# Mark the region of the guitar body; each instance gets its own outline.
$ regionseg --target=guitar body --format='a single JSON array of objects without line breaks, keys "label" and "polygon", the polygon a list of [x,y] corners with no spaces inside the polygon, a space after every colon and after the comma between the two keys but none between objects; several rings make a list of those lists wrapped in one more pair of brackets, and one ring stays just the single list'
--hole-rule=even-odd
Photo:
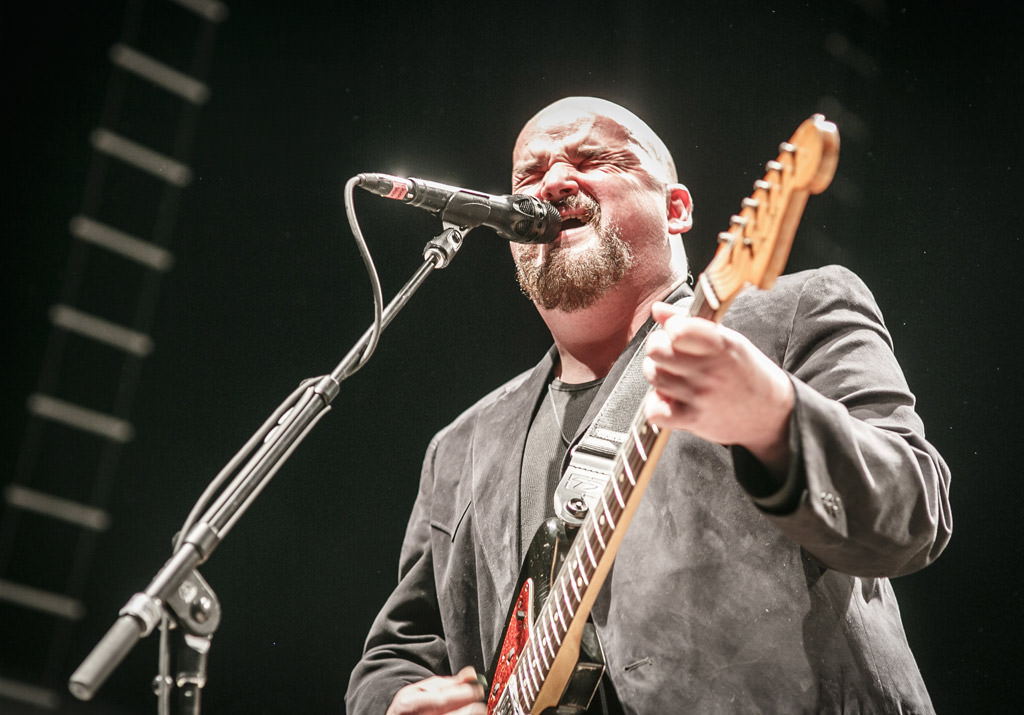
[{"label": "guitar body", "polygon": [[[566,557],[573,538],[564,524],[556,518],[550,518],[543,523],[536,533],[526,554],[514,592],[516,596],[509,609],[500,647],[487,674],[487,681],[491,686],[487,702],[488,713],[492,713],[506,687],[511,683],[514,687],[514,670],[534,627],[536,615],[550,596],[553,581]],[[586,711],[604,672],[604,658],[594,627],[588,623],[577,643],[563,642],[563,651],[575,650],[576,665],[557,706],[541,710],[547,715],[575,715]]]}]

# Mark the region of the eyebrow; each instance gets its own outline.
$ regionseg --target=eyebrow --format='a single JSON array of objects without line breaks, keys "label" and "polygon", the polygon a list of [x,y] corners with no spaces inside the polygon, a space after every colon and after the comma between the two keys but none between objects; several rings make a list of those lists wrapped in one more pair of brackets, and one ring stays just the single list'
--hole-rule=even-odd
[{"label": "eyebrow", "polygon": [[[583,160],[609,156],[618,157],[623,156],[625,152],[619,151],[612,152],[603,144],[587,144],[579,143],[564,148],[564,153],[572,160]],[[553,151],[546,149],[531,151],[528,158],[513,166],[513,172],[517,174],[524,174],[545,168],[550,162]]]}]

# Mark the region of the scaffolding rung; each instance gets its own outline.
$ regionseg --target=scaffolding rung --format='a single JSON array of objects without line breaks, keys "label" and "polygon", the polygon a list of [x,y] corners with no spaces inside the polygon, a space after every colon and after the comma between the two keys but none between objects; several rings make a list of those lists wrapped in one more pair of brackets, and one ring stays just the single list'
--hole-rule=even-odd
[{"label": "scaffolding rung", "polygon": [[198,105],[205,103],[209,96],[209,90],[204,83],[124,44],[118,43],[110,49],[110,58],[115,65],[136,75],[186,100]]},{"label": "scaffolding rung", "polygon": [[29,586],[0,579],[0,600],[15,604],[26,608],[44,612],[70,620],[79,620],[84,616],[85,610],[83,603],[78,599]]},{"label": "scaffolding rung", "polygon": [[61,706],[61,698],[57,692],[51,689],[6,678],[0,677],[0,697],[25,703],[41,709],[55,711]]},{"label": "scaffolding rung", "polygon": [[109,527],[110,517],[105,510],[41,492],[11,483],[4,489],[4,496],[9,505],[96,531],[104,531]]},{"label": "scaffolding rung", "polygon": [[43,394],[33,394],[28,399],[28,408],[31,413],[39,417],[59,422],[71,427],[96,434],[115,442],[124,443],[130,441],[134,435],[134,428],[129,422]]},{"label": "scaffolding rung", "polygon": [[50,318],[54,325],[141,357],[148,355],[152,351],[153,343],[150,337],[138,331],[132,330],[65,305],[57,304],[50,309]]},{"label": "scaffolding rung", "polygon": [[177,4],[199,15],[210,22],[220,22],[227,18],[228,12],[227,6],[223,3],[216,0],[172,0]]},{"label": "scaffolding rung", "polygon": [[173,264],[173,255],[167,250],[93,219],[80,215],[73,218],[70,223],[70,231],[75,237],[107,249],[158,271],[167,271]]},{"label": "scaffolding rung", "polygon": [[191,179],[191,170],[184,164],[106,129],[95,129],[91,137],[92,145],[96,150],[107,154],[176,186],[181,187],[187,186]]}]

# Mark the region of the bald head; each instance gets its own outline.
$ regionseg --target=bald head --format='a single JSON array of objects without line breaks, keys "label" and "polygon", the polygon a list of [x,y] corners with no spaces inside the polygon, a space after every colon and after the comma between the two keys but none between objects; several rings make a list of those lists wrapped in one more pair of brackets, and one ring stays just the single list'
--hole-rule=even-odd
[{"label": "bald head", "polygon": [[632,146],[642,161],[644,169],[656,180],[666,184],[678,182],[676,169],[672,156],[663,142],[649,126],[632,112],[610,101],[593,97],[568,97],[556,101],[537,112],[524,126],[516,145],[518,149],[524,137],[536,132],[557,134],[566,127],[577,126],[582,122],[604,118],[612,121],[628,144]]},{"label": "bald head", "polygon": [[[686,258],[680,235],[692,227],[692,199],[686,187],[679,183],[674,162],[665,144],[644,121],[628,110],[610,101],[591,97],[567,97],[544,107],[525,124],[517,139],[512,156],[512,193],[525,193],[553,202],[574,201],[574,205],[558,204],[575,215],[563,214],[563,229],[599,216],[602,227],[625,232],[633,249],[641,244],[655,249],[643,262],[645,268],[656,272],[668,264],[678,277],[686,276]],[[667,262],[664,258],[665,247],[672,253]],[[658,274],[651,282],[658,283],[664,276]],[[592,207],[581,214],[583,204]],[[521,252],[521,248],[513,247],[513,253]]]}]

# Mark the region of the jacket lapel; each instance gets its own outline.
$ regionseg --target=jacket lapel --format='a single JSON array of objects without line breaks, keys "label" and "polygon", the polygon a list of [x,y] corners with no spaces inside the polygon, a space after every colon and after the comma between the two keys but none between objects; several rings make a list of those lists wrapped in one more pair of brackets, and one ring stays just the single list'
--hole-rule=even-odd
[{"label": "jacket lapel", "polygon": [[555,350],[553,346],[540,362],[530,371],[508,385],[480,415],[472,439],[474,538],[481,547],[499,597],[511,598],[519,570],[518,557],[519,548],[518,527],[520,519],[519,486],[526,436],[537,403],[555,363]]}]

